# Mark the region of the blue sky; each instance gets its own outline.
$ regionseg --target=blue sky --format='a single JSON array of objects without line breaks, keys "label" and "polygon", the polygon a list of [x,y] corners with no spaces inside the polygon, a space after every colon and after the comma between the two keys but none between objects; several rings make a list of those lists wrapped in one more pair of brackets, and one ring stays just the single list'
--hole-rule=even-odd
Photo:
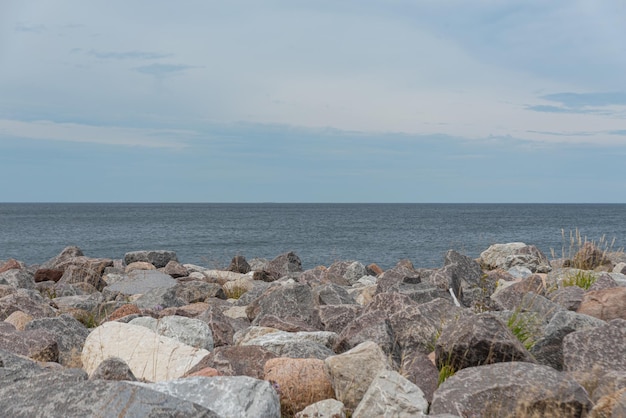
[{"label": "blue sky", "polygon": [[0,201],[13,202],[471,202],[626,202],[626,2],[614,0],[518,1],[415,0],[277,1],[69,1],[5,0],[0,3]]}]

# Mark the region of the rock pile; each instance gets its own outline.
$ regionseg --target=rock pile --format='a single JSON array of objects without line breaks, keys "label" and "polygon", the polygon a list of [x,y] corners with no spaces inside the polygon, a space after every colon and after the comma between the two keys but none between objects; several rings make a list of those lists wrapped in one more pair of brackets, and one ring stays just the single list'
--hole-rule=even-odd
[{"label": "rock pile", "polygon": [[272,417],[333,417],[506,416],[619,417],[626,409],[626,271],[623,254],[614,259],[587,245],[571,260],[549,261],[536,247],[522,243],[493,244],[475,260],[453,251],[446,252],[441,269],[416,269],[408,259],[385,271],[358,261],[341,261],[302,272],[300,258],[291,251],[268,261],[235,256],[226,271],[179,263],[173,251],[133,251],[120,260],[91,258],[72,246],[40,266],[28,266],[16,260],[0,261],[0,411],[11,417],[53,416]]}]

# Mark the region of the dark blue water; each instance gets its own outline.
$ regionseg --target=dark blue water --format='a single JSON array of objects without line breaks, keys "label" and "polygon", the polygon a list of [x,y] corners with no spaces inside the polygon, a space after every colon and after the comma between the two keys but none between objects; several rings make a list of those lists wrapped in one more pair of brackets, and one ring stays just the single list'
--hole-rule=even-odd
[{"label": "dark blue water", "polygon": [[176,251],[181,262],[198,264],[210,267],[224,267],[235,254],[253,257],[272,258],[286,251],[295,251],[301,258],[305,268],[330,264],[337,260],[357,260],[366,264],[374,262],[385,268],[393,266],[399,259],[408,258],[418,267],[440,267],[446,250],[453,249],[475,258],[491,244],[520,241],[536,245],[549,256],[552,248],[560,255],[564,244],[561,231],[569,232],[578,228],[583,235],[597,241],[604,235],[609,241],[615,238],[614,250],[626,245],[626,204],[315,204],[0,204],[0,260],[15,258],[30,264],[39,264],[56,255],[67,245],[77,245],[90,257],[122,258],[125,252],[143,249],[166,249]]}]

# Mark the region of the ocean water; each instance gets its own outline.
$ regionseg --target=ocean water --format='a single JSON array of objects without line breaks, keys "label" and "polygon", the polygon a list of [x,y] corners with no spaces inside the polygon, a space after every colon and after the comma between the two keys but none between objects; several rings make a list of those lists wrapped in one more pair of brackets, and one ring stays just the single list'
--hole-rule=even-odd
[{"label": "ocean water", "polygon": [[622,204],[190,204],[126,204],[0,203],[0,260],[15,258],[29,264],[39,264],[58,254],[67,245],[77,245],[90,257],[122,258],[126,252],[135,250],[164,249],[176,251],[181,262],[198,264],[213,268],[225,267],[234,255],[240,254],[249,259],[256,257],[271,258],[288,251],[294,251],[300,256],[304,268],[330,264],[337,260],[358,260],[365,264],[375,262],[385,269],[393,266],[401,259],[410,259],[416,267],[441,267],[446,250],[453,249],[475,258],[491,244],[519,241],[535,245],[549,257],[552,249],[559,255],[569,250],[569,232],[577,230],[590,240],[615,240],[613,250],[626,246],[626,205]]}]

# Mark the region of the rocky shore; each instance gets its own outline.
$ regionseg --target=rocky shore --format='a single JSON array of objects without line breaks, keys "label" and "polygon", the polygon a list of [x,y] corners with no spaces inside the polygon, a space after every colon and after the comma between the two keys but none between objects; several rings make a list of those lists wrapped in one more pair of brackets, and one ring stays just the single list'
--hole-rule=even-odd
[{"label": "rocky shore", "polygon": [[291,252],[269,260],[234,257],[228,267],[220,270],[180,263],[172,250],[127,252],[123,260],[91,258],[76,247],[66,247],[59,255],[41,265],[29,266],[17,260],[0,261],[0,412],[11,417],[335,417],[626,417],[626,253],[603,251],[587,242],[569,259],[550,260],[533,245],[512,243],[491,245],[476,260],[449,250],[440,269],[415,269],[408,259],[387,270],[357,261],[341,261],[303,271],[299,257]]}]

